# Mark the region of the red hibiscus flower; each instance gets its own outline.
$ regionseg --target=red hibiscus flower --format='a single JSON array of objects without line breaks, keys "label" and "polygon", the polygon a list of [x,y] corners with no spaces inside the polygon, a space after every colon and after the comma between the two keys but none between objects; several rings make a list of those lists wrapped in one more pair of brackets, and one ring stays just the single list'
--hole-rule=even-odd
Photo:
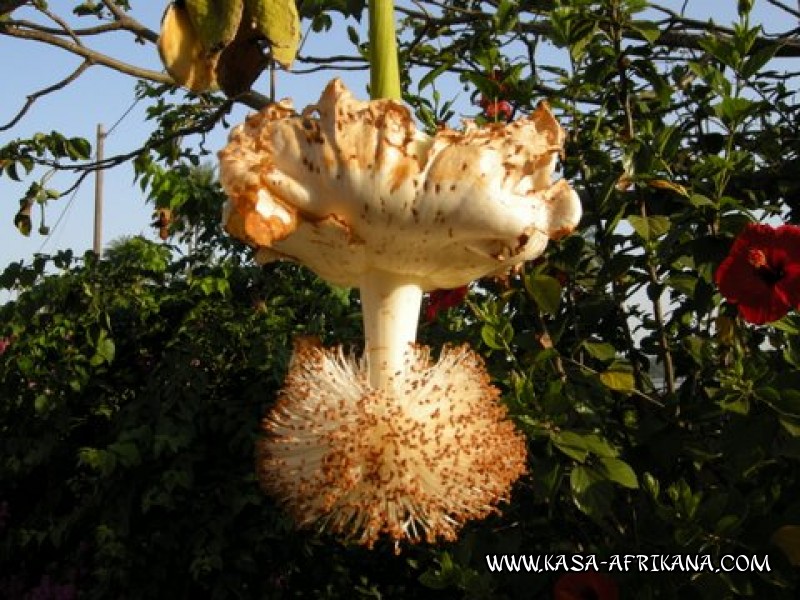
[{"label": "red hibiscus flower", "polygon": [[553,589],[553,600],[618,600],[619,594],[616,582],[607,575],[595,572],[574,572],[562,576],[556,583]]},{"label": "red hibiscus flower", "polygon": [[487,119],[498,121],[510,121],[512,117],[513,109],[512,105],[508,101],[502,100],[490,101],[483,98],[481,100],[481,106]]},{"label": "red hibiscus flower", "polygon": [[429,299],[426,308],[425,313],[427,321],[431,322],[435,320],[438,312],[457,306],[463,301],[467,294],[467,286],[462,286],[457,288],[446,290],[435,290],[430,293]]},{"label": "red hibiscus flower", "polygon": [[504,99],[507,95],[508,91],[508,86],[502,82],[506,75],[501,69],[494,69],[488,77],[490,80],[496,83],[496,91],[488,96],[481,93],[478,103],[482,110],[484,115],[488,120],[497,121],[508,121],[512,120],[513,110],[511,103]]},{"label": "red hibiscus flower", "polygon": [[791,310],[800,306],[800,226],[784,225],[777,227],[761,224],[749,224],[737,237],[728,255],[719,266],[715,274],[715,281],[721,294],[730,302],[736,304],[742,318],[753,324],[762,324],[780,319]]}]

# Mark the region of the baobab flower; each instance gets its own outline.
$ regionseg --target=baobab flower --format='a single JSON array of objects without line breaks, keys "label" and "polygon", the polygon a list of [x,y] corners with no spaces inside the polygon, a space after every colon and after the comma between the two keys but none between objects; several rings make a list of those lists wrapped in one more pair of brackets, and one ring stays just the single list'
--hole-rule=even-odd
[{"label": "baobab flower", "polygon": [[792,225],[782,225],[776,228],[769,225],[750,223],[737,237],[728,255],[719,266],[715,274],[715,280],[721,294],[730,302],[736,305],[742,318],[754,324],[762,324],[780,319],[790,311],[800,306],[800,227]]},{"label": "baobab flower", "polygon": [[365,335],[364,358],[306,343],[296,350],[279,403],[263,422],[267,436],[258,447],[259,475],[264,486],[278,497],[301,524],[316,525],[370,546],[383,533],[396,540],[451,539],[466,519],[483,517],[508,495],[512,483],[526,470],[525,440],[507,419],[479,358],[466,349],[444,349],[437,361],[415,342],[423,291],[458,288],[482,276],[500,274],[543,253],[548,241],[566,235],[576,227],[582,210],[577,196],[566,182],[550,180],[565,135],[544,103],[528,117],[504,126],[467,127],[465,131],[440,130],[433,138],[416,129],[409,108],[392,99],[357,101],[338,79],[328,84],[318,103],[297,114],[287,100],[269,106],[233,130],[228,146],[220,153],[220,180],[229,198],[223,217],[228,232],[256,248],[258,261],[285,259],[303,263],[332,284],[360,288]]}]

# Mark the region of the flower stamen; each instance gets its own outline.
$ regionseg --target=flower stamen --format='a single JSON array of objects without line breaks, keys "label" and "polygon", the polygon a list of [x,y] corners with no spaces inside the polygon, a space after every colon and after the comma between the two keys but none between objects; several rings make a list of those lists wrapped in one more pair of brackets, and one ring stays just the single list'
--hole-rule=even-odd
[{"label": "flower stamen", "polygon": [[748,250],[747,257],[748,262],[756,269],[768,268],[767,260],[764,251],[758,248],[752,248]]}]

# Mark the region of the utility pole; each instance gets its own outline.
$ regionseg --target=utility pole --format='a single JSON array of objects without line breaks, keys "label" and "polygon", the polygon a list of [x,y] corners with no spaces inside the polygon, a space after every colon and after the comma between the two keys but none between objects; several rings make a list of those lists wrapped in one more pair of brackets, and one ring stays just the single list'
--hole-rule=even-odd
[{"label": "utility pole", "polygon": [[[93,249],[94,253],[99,256],[102,250],[102,224],[103,202],[103,182],[104,170],[98,167],[95,172],[95,196],[94,219],[94,226]],[[98,163],[104,159],[104,142],[106,133],[102,124],[98,124],[97,129],[96,154],[95,158]]]}]

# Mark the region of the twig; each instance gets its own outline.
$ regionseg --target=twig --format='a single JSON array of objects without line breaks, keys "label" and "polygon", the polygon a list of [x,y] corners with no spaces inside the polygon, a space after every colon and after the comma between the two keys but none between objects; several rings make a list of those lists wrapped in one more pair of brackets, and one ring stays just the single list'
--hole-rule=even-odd
[{"label": "twig", "polygon": [[139,79],[143,79],[158,83],[174,85],[173,80],[165,73],[135,66],[113,58],[89,48],[53,35],[29,29],[23,29],[17,26],[14,21],[6,23],[0,23],[0,34],[5,34],[20,39],[32,40],[55,46],[82,57],[93,64],[98,64]]},{"label": "twig", "polygon": [[15,116],[6,125],[0,126],[0,131],[5,131],[13,128],[28,111],[35,102],[40,98],[55,91],[62,89],[74,81],[85,71],[91,66],[91,61],[85,60],[79,67],[68,76],[60,81],[48,87],[42,89],[32,94],[28,95],[25,104]]},{"label": "twig", "polygon": [[224,102],[212,113],[193,125],[172,132],[162,137],[152,138],[139,148],[130,152],[109,157],[99,161],[88,162],[76,165],[63,165],[57,161],[47,160],[37,160],[38,164],[48,166],[54,169],[64,171],[82,172],[81,177],[74,185],[61,194],[66,194],[72,191],[88,173],[101,169],[111,168],[134,158],[144,152],[155,148],[163,144],[184,136],[205,133],[211,130],[216,124],[230,109],[235,100],[228,99]]},{"label": "twig", "polygon": [[777,0],[767,0],[768,3],[783,10],[796,17],[800,20],[800,10],[797,10],[790,7]]},{"label": "twig", "polygon": [[117,21],[127,30],[136,35],[153,43],[156,43],[158,39],[158,33],[151,30],[143,25],[138,21],[130,16],[125,12],[112,0],[101,0]]},{"label": "twig", "polygon": [[83,43],[71,27],[67,24],[65,20],[45,7],[38,7],[36,8],[61,27],[64,32],[79,46],[83,46]]}]

